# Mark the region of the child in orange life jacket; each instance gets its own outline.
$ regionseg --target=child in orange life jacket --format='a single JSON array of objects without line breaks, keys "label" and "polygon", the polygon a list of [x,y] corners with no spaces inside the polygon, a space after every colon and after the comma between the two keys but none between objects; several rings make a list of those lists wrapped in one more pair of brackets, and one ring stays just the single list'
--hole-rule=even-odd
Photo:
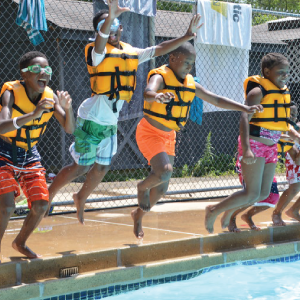
[{"label": "child in orange life jacket", "polygon": [[251,115],[242,114],[240,122],[240,136],[238,149],[241,161],[241,166],[245,183],[245,189],[236,192],[219,203],[211,206],[207,206],[206,210],[205,227],[209,233],[213,233],[213,226],[216,218],[221,212],[226,212],[222,218],[221,222],[223,229],[228,226],[232,215],[237,209],[241,209],[268,197],[274,176],[277,159],[277,144],[283,131],[288,131],[290,136],[295,139],[299,139],[300,135],[295,129],[290,126],[290,108],[291,104],[289,92],[285,84],[287,80],[289,71],[289,62],[284,56],[278,53],[272,53],[265,55],[262,59],[261,66],[263,77],[259,76],[252,76],[246,79],[244,85],[247,105],[263,104],[264,109],[263,113]]},{"label": "child in orange life jacket", "polygon": [[1,214],[0,221],[0,242],[1,242],[9,220],[15,209],[14,199],[20,195],[19,183],[27,199],[30,210],[19,233],[12,244],[13,248],[29,258],[36,258],[40,256],[27,247],[26,242],[30,235],[40,222],[47,210],[49,197],[44,168],[40,163],[41,158],[36,147],[38,140],[45,130],[48,121],[54,115],[67,133],[72,133],[76,127],[71,104],[72,100],[68,92],[57,92],[57,96],[47,85],[52,74],[52,70],[45,55],[37,51],[25,53],[20,60],[20,69],[23,80],[19,81],[6,82],[1,89],[0,136],[0,210]]},{"label": "child in orange life jacket", "polygon": [[[279,193],[277,186],[277,181],[275,176],[274,176],[269,196],[265,199],[256,203],[246,212],[240,218],[247,223],[251,230],[260,230],[260,227],[256,226],[252,218],[257,214],[268,209],[276,206],[277,207],[280,200]],[[287,158],[286,162],[287,174],[287,181],[288,179],[288,170],[287,161],[291,165],[296,167],[291,169],[296,169],[299,163],[300,153],[297,148],[287,135],[281,135],[281,139],[278,143],[278,157],[282,156],[284,158],[285,152]],[[243,207],[232,214],[228,228],[229,232],[240,232],[240,230],[236,224],[236,216],[240,213],[249,207]],[[244,187],[244,182],[241,167],[241,162],[238,156],[236,164],[236,169],[241,183]],[[291,108],[290,119],[292,122],[296,122],[297,116],[297,108],[294,104]],[[300,123],[297,123],[298,128],[300,125]],[[286,194],[290,194],[288,191]],[[288,190],[291,188],[289,186]],[[274,223],[274,216],[273,221]]]},{"label": "child in orange life jacket", "polygon": [[73,197],[77,210],[77,216],[80,223],[84,224],[84,208],[86,200],[92,191],[96,188],[110,168],[111,160],[117,149],[117,124],[119,113],[125,101],[130,102],[136,83],[136,72],[139,64],[157,56],[163,55],[173,50],[186,41],[194,37],[195,33],[199,28],[200,15],[196,15],[192,18],[189,28],[184,36],[164,42],[156,46],[143,49],[135,48],[128,44],[121,41],[120,39],[123,28],[116,17],[129,10],[128,8],[119,8],[117,0],[107,0],[109,10],[102,10],[93,18],[93,24],[96,34],[96,41],[87,45],[85,51],[87,67],[90,75],[91,86],[93,93],[92,97],[85,100],[79,107],[75,133],[75,142],[69,148],[74,161],[71,165],[64,167],[55,178],[49,189],[51,201],[59,189],[79,176],[87,172],[86,179],[82,187]]},{"label": "child in orange life jacket", "polygon": [[252,113],[257,110],[261,111],[261,107],[257,105],[250,107],[236,102],[227,98],[216,95],[204,89],[200,84],[195,82],[193,78],[189,73],[194,65],[196,54],[194,48],[191,43],[187,42],[170,53],[169,58],[169,64],[150,71],[148,78],[148,84],[145,90],[144,97],[144,117],[137,127],[136,138],[139,149],[148,161],[152,169],[148,177],[143,181],[138,184],[138,199],[139,207],[132,211],[132,217],[134,221],[134,233],[137,238],[143,238],[144,234],[142,228],[142,219],[145,213],[149,211],[151,207],[157,203],[167,190],[170,178],[172,173],[175,154],[175,145],[176,131],[179,131],[186,124],[189,108],[195,96],[218,107],[234,110],[239,110],[248,113]]}]

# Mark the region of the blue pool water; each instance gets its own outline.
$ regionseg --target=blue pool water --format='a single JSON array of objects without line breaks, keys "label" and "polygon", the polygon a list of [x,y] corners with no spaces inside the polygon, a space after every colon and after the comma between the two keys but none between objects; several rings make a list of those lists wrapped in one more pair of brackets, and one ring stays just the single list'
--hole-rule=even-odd
[{"label": "blue pool water", "polygon": [[49,298],[44,298],[44,300],[98,300],[106,298],[109,300],[131,300],[135,299],[148,300],[246,300],[296,300],[300,299],[300,254],[275,259],[257,260],[252,260],[209,267],[192,273],[173,275],[158,279],[151,279],[136,283],[117,285],[91,290],[78,292],[71,294],[56,296]]},{"label": "blue pool water", "polygon": [[263,264],[246,266],[244,265],[238,265],[211,271],[189,280],[162,285],[158,285],[119,295],[108,298],[114,300],[120,299],[125,300],[139,299],[148,300],[172,300],[179,299],[190,300],[195,299],[208,300],[243,300],[247,299],[256,300],[287,300],[300,299],[300,261],[291,263]]}]

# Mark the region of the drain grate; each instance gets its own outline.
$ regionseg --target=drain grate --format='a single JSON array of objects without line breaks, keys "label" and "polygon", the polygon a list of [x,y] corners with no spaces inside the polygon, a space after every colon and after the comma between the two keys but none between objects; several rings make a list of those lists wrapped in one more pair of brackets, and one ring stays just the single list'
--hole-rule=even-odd
[{"label": "drain grate", "polygon": [[78,274],[78,267],[68,267],[70,268],[66,268],[60,269],[59,276],[61,278],[65,278],[73,276]]}]

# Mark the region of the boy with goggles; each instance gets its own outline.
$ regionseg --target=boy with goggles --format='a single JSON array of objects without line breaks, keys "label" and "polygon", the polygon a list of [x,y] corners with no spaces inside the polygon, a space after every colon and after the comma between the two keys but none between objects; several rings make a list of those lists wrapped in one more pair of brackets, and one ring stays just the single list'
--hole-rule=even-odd
[{"label": "boy with goggles", "polygon": [[15,210],[15,198],[20,195],[20,185],[26,197],[30,211],[27,216],[19,233],[13,241],[12,248],[29,258],[37,258],[41,256],[31,250],[26,244],[28,238],[41,221],[48,207],[49,195],[45,175],[45,169],[41,163],[41,158],[36,146],[40,138],[44,133],[49,120],[54,115],[58,121],[68,134],[74,133],[75,123],[71,104],[72,100],[68,92],[61,91],[56,94],[47,86],[49,82],[52,70],[45,55],[37,51],[32,51],[22,56],[20,60],[20,66],[22,81],[18,80],[4,83],[1,91],[0,114],[0,237],[0,253],[2,239],[10,218]]},{"label": "boy with goggles", "polygon": [[164,42],[156,46],[144,49],[136,48],[121,41],[122,26],[117,18],[123,13],[129,11],[127,7],[122,8],[118,6],[118,0],[107,0],[109,10],[101,10],[95,16],[93,21],[96,37],[94,42],[87,45],[85,49],[86,62],[91,82],[92,96],[84,101],[79,107],[76,124],[75,141],[69,148],[74,161],[71,165],[64,167],[55,178],[49,189],[51,201],[62,187],[84,173],[88,172],[84,183],[79,192],[75,193],[73,197],[77,210],[77,216],[80,223],[84,224],[84,208],[86,200],[91,193],[101,181],[110,168],[112,158],[117,151],[117,125],[119,113],[125,101],[130,101],[136,86],[136,74],[138,65],[151,59],[168,53],[194,37],[195,32],[199,27],[200,16],[196,15],[192,18],[188,30],[184,36]]}]

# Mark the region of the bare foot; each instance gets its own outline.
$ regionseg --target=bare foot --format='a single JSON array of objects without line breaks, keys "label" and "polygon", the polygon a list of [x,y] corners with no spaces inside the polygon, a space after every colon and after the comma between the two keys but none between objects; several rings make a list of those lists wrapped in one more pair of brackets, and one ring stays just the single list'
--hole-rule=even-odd
[{"label": "bare foot", "polygon": [[13,240],[12,246],[14,249],[27,257],[31,259],[36,258],[41,258],[42,256],[33,252],[30,248],[25,245],[19,245],[14,241]]},{"label": "bare foot", "polygon": [[272,215],[273,226],[286,226],[286,223],[282,220],[281,215],[281,213],[275,214],[274,212]]},{"label": "bare foot", "polygon": [[252,231],[253,230],[259,231],[262,229],[258,227],[254,224],[254,223],[251,217],[246,213],[247,214],[243,214],[241,217],[242,220],[245,221]]},{"label": "bare foot", "polygon": [[205,210],[206,211],[205,220],[205,226],[206,230],[210,233],[213,233],[214,229],[213,227],[217,216],[213,213],[214,209],[213,210],[213,206],[207,206]]},{"label": "bare foot", "polygon": [[228,211],[225,211],[221,219],[221,227],[224,229],[230,226],[231,219],[232,213],[229,209]]},{"label": "bare foot", "polygon": [[242,231],[238,228],[237,227],[236,222],[236,218],[231,218],[230,221],[228,228],[229,232],[233,232],[238,233]]},{"label": "bare foot", "polygon": [[296,211],[296,212],[290,209],[286,211],[285,214],[289,217],[294,219],[300,222],[300,216],[298,211]]},{"label": "bare foot", "polygon": [[144,233],[142,227],[142,217],[139,217],[138,209],[136,209],[131,212],[131,216],[134,222],[134,229],[133,231],[135,236],[139,239],[143,239],[144,235]]},{"label": "bare foot", "polygon": [[74,193],[73,195],[73,199],[77,209],[77,216],[79,223],[83,224],[84,226],[84,212],[85,202],[80,201],[80,199],[78,197],[77,193]]},{"label": "bare foot", "polygon": [[137,191],[138,200],[138,204],[141,209],[145,212],[151,211],[150,210],[150,200],[149,195],[150,191],[149,189],[145,191],[140,190],[139,185],[138,183],[137,187],[138,193]]}]

